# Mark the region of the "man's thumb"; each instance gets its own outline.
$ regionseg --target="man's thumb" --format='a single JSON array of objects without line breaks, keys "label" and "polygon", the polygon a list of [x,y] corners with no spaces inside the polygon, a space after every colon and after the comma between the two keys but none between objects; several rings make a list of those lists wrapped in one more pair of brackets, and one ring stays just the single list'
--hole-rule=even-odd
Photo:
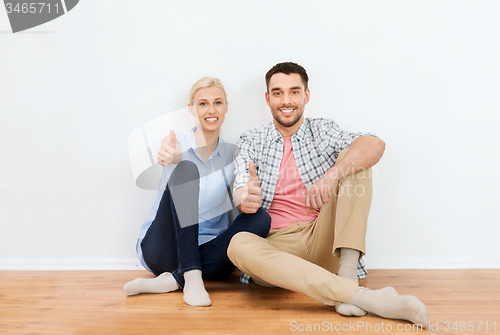
[{"label": "man's thumb", "polygon": [[257,173],[256,166],[254,162],[250,162],[249,165],[249,170],[251,179],[252,178],[256,178],[258,179]]},{"label": "man's thumb", "polygon": [[169,143],[170,147],[175,148],[176,148],[176,143],[177,143],[175,131],[174,130],[170,130],[170,141]]}]

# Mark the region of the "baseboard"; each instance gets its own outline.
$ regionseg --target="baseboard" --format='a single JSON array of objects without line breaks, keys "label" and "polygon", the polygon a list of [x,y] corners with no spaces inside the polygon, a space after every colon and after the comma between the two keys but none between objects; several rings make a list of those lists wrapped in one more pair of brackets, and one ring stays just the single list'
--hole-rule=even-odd
[{"label": "baseboard", "polygon": [[380,258],[365,256],[364,258],[367,269],[500,269],[500,257],[476,258],[471,257],[469,258]]},{"label": "baseboard", "polygon": [[[373,258],[366,256],[364,258],[367,269],[500,269],[500,257],[490,258],[421,258]],[[0,260],[0,270],[145,270],[137,260],[130,260]]]},{"label": "baseboard", "polygon": [[145,270],[138,260],[133,260],[0,260],[0,270],[44,270],[48,271],[53,270]]}]

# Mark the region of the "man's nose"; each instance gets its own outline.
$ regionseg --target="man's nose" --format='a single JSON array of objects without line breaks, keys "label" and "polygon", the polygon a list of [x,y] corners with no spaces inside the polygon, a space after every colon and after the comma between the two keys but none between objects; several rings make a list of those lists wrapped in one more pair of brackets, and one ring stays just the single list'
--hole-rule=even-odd
[{"label": "man's nose", "polygon": [[284,93],[283,96],[283,101],[282,99],[283,104],[287,105],[291,103],[291,97],[288,93]]}]

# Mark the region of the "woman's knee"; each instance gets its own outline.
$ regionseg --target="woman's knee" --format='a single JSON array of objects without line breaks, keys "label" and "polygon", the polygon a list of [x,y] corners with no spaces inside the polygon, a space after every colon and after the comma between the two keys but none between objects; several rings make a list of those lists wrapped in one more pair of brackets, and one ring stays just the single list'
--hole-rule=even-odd
[{"label": "woman's knee", "polygon": [[169,180],[169,185],[170,187],[179,185],[187,183],[192,181],[199,180],[200,176],[198,168],[194,162],[188,161],[180,161],[177,165],[173,171]]},{"label": "woman's knee", "polygon": [[254,213],[250,214],[244,213],[240,214],[237,218],[233,223],[233,225],[239,225],[239,231],[246,231],[257,235],[261,237],[267,237],[271,226],[271,218],[265,209],[261,207]]},{"label": "woman's knee", "polygon": [[260,207],[254,215],[258,216],[257,217],[255,221],[258,231],[257,235],[261,236],[262,237],[267,237],[268,234],[270,230],[271,224],[271,218],[267,211],[261,207]]}]

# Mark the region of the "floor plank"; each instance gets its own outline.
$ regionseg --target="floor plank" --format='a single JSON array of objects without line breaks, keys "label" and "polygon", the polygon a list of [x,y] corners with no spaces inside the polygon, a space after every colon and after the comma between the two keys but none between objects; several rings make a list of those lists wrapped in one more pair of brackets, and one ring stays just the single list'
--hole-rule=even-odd
[{"label": "floor plank", "polygon": [[[127,297],[122,289],[126,282],[138,277],[153,277],[147,271],[0,271],[0,333],[11,334],[264,334],[300,333],[309,328],[324,332],[350,332],[368,334],[379,334],[390,328],[394,334],[400,328],[404,334],[426,333],[413,327],[409,322],[383,319],[373,315],[356,318],[344,317],[336,313],[333,307],[324,306],[310,297],[281,289],[260,288],[254,284],[243,284],[238,281],[238,273],[233,273],[226,282],[207,281],[206,286],[212,301],[212,306],[204,308],[187,306],[182,299],[182,291],[165,294],[149,294]],[[368,277],[359,284],[374,289],[393,285],[400,294],[415,295],[427,305],[434,330],[427,333],[452,334],[500,334],[500,270],[370,270]]]}]

